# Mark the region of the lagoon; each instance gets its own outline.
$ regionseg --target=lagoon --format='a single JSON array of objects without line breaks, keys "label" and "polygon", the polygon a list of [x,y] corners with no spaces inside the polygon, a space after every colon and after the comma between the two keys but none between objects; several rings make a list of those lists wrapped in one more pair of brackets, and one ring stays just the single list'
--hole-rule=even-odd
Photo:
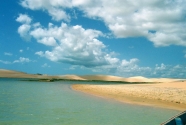
[{"label": "lagoon", "polygon": [[[173,110],[154,107],[127,104],[108,99],[101,98],[85,94],[71,89],[71,85],[74,84],[83,83],[76,81],[69,81],[47,82],[34,82],[22,81],[15,79],[0,79],[0,125],[8,124],[9,125],[49,125],[53,124],[58,125],[113,125],[158,125],[178,113],[180,111]],[[90,83],[93,84],[98,84],[96,83]]]}]

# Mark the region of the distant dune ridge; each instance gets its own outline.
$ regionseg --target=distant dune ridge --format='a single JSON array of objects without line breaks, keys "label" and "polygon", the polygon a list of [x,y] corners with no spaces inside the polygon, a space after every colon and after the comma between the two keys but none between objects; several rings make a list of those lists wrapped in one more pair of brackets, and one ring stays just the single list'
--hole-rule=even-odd
[{"label": "distant dune ridge", "polygon": [[0,69],[0,78],[31,78],[35,79],[33,78],[40,79],[65,79],[80,80],[86,80],[78,76],[74,75],[61,75],[51,76],[44,74],[29,74],[22,72],[10,70],[2,69]]},{"label": "distant dune ridge", "polygon": [[79,76],[75,75],[62,75],[57,77],[65,79],[80,80],[87,80]]},{"label": "distant dune ridge", "polygon": [[116,76],[104,75],[80,75],[82,76],[74,75],[57,75],[53,76],[40,74],[28,74],[24,72],[14,71],[12,70],[0,69],[0,77],[9,78],[37,78],[54,79],[61,79],[78,80],[91,80],[108,81],[113,81],[130,82],[171,82],[180,81],[184,79],[178,79],[162,78],[147,78],[140,76],[138,76],[126,78]]},{"label": "distant dune ridge", "polygon": [[179,79],[163,78],[147,78],[140,76],[138,76],[126,78],[116,76],[102,75],[83,75],[85,76],[80,76],[80,77],[85,79],[88,80],[93,80],[108,81],[116,81],[131,82],[172,82],[186,80],[184,79]]}]

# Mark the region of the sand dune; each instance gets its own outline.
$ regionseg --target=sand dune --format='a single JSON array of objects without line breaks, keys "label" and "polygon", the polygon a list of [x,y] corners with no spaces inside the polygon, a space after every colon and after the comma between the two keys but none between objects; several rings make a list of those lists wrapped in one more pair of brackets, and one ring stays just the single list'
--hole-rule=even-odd
[{"label": "sand dune", "polygon": [[74,80],[87,80],[79,76],[75,75],[60,75],[62,76],[58,76],[58,78],[67,79],[68,79],[71,80],[69,79]]},{"label": "sand dune", "polygon": [[16,74],[14,73],[21,74],[25,74],[27,73],[16,71],[3,69],[0,69],[0,73],[3,73],[0,75],[5,74]]},{"label": "sand dune", "polygon": [[184,79],[179,79],[163,78],[147,78],[140,76],[138,76],[126,78],[116,76],[102,75],[87,75],[83,76],[79,76],[82,78],[89,80],[95,80],[110,81],[116,81],[131,82],[171,82],[180,81]]},{"label": "sand dune", "polygon": [[10,70],[0,69],[0,77],[3,78],[35,78],[38,76],[34,75],[33,75],[22,72]]},{"label": "sand dune", "polygon": [[48,75],[36,74],[29,74],[22,72],[10,70],[2,69],[0,69],[0,78],[25,78],[40,79],[61,79],[76,80],[87,80],[76,75],[58,75],[52,76]]},{"label": "sand dune", "polygon": [[128,82],[155,82],[151,79],[140,76],[136,76],[134,77],[130,77],[125,80]]}]

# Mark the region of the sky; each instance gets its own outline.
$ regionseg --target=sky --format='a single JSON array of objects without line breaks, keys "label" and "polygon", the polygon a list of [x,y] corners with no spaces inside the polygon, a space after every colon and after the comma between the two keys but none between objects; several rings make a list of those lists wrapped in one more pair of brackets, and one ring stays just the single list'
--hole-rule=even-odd
[{"label": "sky", "polygon": [[110,1],[106,0],[2,0],[0,4],[0,69],[15,70],[34,74],[37,73],[53,75],[62,75],[67,74],[86,75],[97,74],[121,76],[123,77],[140,76],[155,78],[163,77],[166,78],[186,78],[186,0],[142,0],[138,1],[134,0],[114,0]]}]

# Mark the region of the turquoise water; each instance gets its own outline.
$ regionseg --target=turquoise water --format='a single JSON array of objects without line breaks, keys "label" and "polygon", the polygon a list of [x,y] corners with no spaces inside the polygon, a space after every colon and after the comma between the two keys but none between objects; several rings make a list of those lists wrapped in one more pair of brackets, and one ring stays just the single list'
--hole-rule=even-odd
[{"label": "turquoise water", "polygon": [[0,125],[158,125],[172,116],[178,113],[178,111],[151,107],[135,105],[131,105],[122,103],[107,99],[100,98],[84,94],[83,93],[71,90],[70,85],[77,82],[55,82],[51,83],[45,82],[29,82],[12,80],[4,79],[0,79]]}]

